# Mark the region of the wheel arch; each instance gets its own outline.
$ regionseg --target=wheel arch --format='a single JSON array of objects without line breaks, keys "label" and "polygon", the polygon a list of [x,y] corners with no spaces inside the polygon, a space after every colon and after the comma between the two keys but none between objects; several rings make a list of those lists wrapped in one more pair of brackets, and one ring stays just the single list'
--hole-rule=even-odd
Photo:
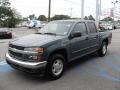
[{"label": "wheel arch", "polygon": [[56,54],[60,54],[64,57],[67,62],[68,62],[68,54],[66,49],[64,48],[60,49],[59,49],[52,51],[48,56],[48,60],[52,55]]},{"label": "wheel arch", "polygon": [[102,43],[105,42],[106,42],[108,46],[109,41],[108,38],[104,38],[106,39],[103,39]]}]

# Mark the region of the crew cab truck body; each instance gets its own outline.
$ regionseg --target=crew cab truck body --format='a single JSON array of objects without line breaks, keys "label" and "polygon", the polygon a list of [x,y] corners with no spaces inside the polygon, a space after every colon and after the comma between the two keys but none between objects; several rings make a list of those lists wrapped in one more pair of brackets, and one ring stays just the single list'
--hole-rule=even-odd
[{"label": "crew cab truck body", "polygon": [[103,32],[99,32],[97,29],[95,22],[91,21],[71,20],[60,20],[56,21],[53,21],[49,23],[44,27],[37,33],[23,37],[12,40],[9,44],[9,47],[8,52],[6,55],[6,59],[7,63],[11,65],[14,68],[20,71],[27,72],[34,74],[39,73],[44,73],[44,75],[48,78],[53,79],[57,79],[61,77],[62,76],[68,62],[72,61],[84,56],[92,53],[97,52],[99,56],[105,56],[107,52],[107,46],[111,43],[112,33],[108,31]]}]

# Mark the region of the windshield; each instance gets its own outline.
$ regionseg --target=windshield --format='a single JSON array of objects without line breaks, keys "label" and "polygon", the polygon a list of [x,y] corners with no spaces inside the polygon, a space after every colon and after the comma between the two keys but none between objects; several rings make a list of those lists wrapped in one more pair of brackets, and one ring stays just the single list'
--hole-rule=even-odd
[{"label": "windshield", "polygon": [[45,33],[43,34],[48,33],[46,34],[50,33],[53,34],[51,33],[55,34],[60,35],[67,35],[71,26],[72,26],[72,22],[62,22],[55,21],[51,22],[46,25],[41,29],[37,32],[40,33]]},{"label": "windshield", "polygon": [[8,29],[6,28],[0,28],[0,31],[8,31]]}]

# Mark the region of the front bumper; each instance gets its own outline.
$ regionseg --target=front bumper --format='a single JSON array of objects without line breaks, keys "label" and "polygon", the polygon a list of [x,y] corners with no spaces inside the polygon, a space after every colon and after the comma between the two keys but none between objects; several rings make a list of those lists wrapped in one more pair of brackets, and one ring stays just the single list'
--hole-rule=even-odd
[{"label": "front bumper", "polygon": [[[41,69],[46,67],[47,63],[47,61],[39,62],[27,62],[21,61],[17,59],[13,58],[7,53],[6,56],[6,60],[8,64],[9,64],[14,68],[20,70],[27,72],[28,68],[30,70],[35,70],[33,71],[37,70],[41,70]],[[22,70],[22,69],[23,69],[24,70]],[[25,70],[26,70],[27,71],[25,71]]]}]

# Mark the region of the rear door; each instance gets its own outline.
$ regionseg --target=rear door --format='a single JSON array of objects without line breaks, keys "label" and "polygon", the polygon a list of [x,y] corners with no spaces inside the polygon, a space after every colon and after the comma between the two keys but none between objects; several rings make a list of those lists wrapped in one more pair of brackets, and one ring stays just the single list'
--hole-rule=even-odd
[{"label": "rear door", "polygon": [[99,31],[98,33],[97,28],[94,22],[87,22],[88,29],[89,33],[89,37],[87,38],[89,38],[88,43],[89,41],[89,52],[93,52],[97,50],[99,46]]},{"label": "rear door", "polygon": [[71,52],[71,60],[77,59],[78,58],[82,56],[87,53],[87,50],[89,46],[88,39],[88,34],[86,24],[83,22],[79,22],[81,23],[77,23],[74,28],[72,32],[71,33],[71,34],[75,32],[81,32],[82,36],[80,37],[75,37],[70,40],[70,44],[71,44],[70,48]]}]

